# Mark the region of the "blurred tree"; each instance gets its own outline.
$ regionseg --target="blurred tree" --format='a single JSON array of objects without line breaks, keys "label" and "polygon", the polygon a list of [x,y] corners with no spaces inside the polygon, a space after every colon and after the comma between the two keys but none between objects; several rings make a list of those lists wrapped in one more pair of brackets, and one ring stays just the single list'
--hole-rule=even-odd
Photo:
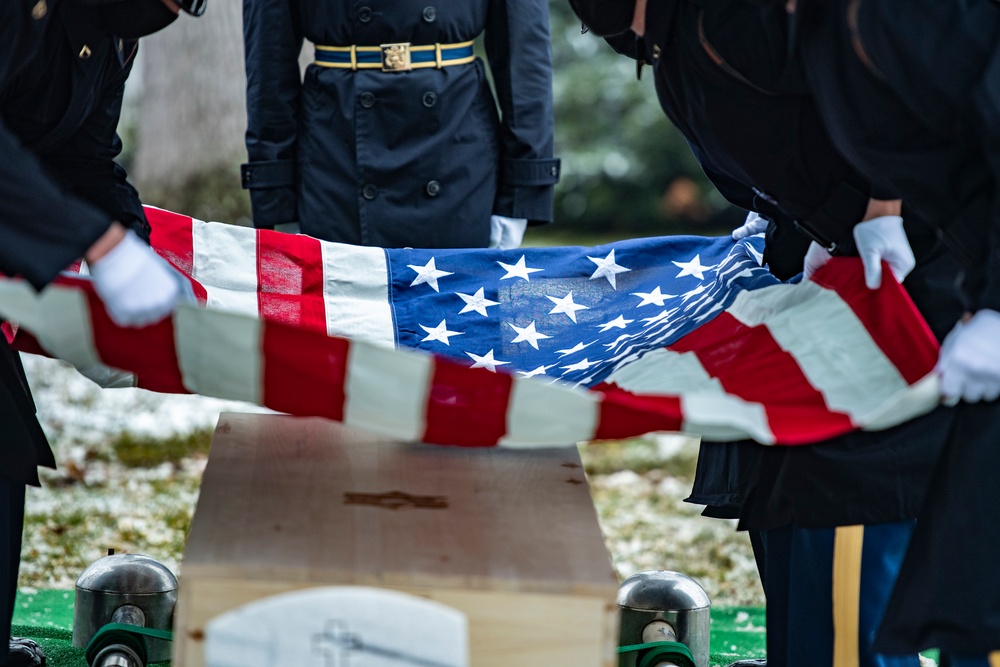
[{"label": "blurred tree", "polygon": [[139,52],[137,91],[131,91],[139,121],[133,134],[135,144],[130,172],[144,202],[193,215],[202,219],[249,223],[249,198],[240,186],[239,164],[245,160],[244,133],[246,123],[241,0],[211,0],[204,16],[196,20],[183,13],[171,27],[142,40]]},{"label": "blurred tree", "polygon": [[[658,104],[651,75],[637,81],[635,62],[614,52],[601,38],[581,32],[581,24],[565,0],[553,0],[550,7],[552,29],[557,153],[563,160],[563,175],[556,192],[557,224],[550,232],[564,234],[571,225],[576,231],[608,233],[618,235],[652,235],[672,233],[723,233],[742,220],[743,213],[728,204],[705,177],[680,133],[671,125]],[[683,201],[677,187],[683,187]]]}]

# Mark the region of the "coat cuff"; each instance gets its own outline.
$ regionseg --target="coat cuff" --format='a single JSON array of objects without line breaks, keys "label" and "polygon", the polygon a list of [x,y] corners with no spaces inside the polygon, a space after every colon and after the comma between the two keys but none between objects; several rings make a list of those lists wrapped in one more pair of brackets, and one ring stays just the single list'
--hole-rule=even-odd
[{"label": "coat cuff", "polygon": [[504,186],[548,186],[555,185],[559,180],[561,164],[559,158],[523,159],[503,158],[502,163],[502,170],[501,181]]},{"label": "coat cuff", "polygon": [[295,182],[295,164],[293,160],[286,159],[284,160],[273,160],[249,162],[241,165],[241,180],[242,188],[252,190],[294,186]]},{"label": "coat cuff", "polygon": [[275,225],[296,222],[295,164],[293,160],[270,160],[252,162],[241,165],[241,182],[244,189],[250,190],[250,196],[254,227],[260,229],[273,229]]}]

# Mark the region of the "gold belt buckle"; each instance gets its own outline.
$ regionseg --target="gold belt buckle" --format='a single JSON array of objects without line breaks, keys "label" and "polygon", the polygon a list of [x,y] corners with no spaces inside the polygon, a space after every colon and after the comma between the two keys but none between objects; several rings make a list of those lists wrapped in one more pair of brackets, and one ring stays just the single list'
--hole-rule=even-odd
[{"label": "gold belt buckle", "polygon": [[389,43],[380,45],[382,60],[382,72],[393,72],[408,71],[412,69],[411,64],[410,43]]}]

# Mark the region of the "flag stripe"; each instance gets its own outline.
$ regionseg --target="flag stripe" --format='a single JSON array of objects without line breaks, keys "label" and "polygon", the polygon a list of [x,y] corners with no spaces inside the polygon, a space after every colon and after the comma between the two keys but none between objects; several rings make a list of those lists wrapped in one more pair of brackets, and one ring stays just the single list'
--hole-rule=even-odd
[{"label": "flag stripe", "polygon": [[190,278],[196,298],[202,303],[207,302],[207,292],[202,285],[192,278],[194,271],[193,239],[195,226],[203,223],[192,218],[153,207],[145,206],[144,210],[151,227],[150,241],[152,246],[157,253],[176,267],[181,273]]},{"label": "flag stripe", "polygon": [[631,437],[636,433],[647,433],[657,431],[680,431],[683,425],[681,402],[678,396],[642,396],[633,394],[613,385],[602,384],[594,388],[603,394],[600,409],[599,425],[594,439],[618,439]]},{"label": "flag stripe", "polygon": [[241,227],[219,223],[203,223],[199,221],[193,225],[193,270],[192,277],[206,288],[208,305],[217,309],[254,315],[259,315],[258,298],[256,235]]},{"label": "flag stripe", "polygon": [[883,265],[883,275],[887,277],[879,290],[871,290],[865,285],[862,272],[842,270],[848,258],[835,258],[814,275],[812,280],[823,287],[834,289],[852,310],[874,342],[897,369],[908,385],[920,381],[936,363],[939,349],[932,331],[916,309],[902,285],[888,277],[892,274],[887,265]]},{"label": "flag stripe", "polygon": [[270,323],[264,327],[262,349],[265,361],[263,387],[263,402],[267,407],[286,413],[319,416],[339,421],[344,419],[344,388],[350,343],[346,339],[320,337],[315,330]]},{"label": "flag stripe", "polygon": [[[422,438],[423,442],[475,446],[494,446],[506,433],[506,420],[513,379],[511,375],[495,373],[483,368],[468,368],[440,358],[436,363],[427,405],[427,426]],[[468,415],[474,415],[474,425],[468,424]]]},{"label": "flag stripe", "polygon": [[395,343],[392,314],[389,302],[388,272],[385,251],[379,248],[366,248],[326,242],[321,242],[323,265],[324,295],[326,311],[327,334],[333,336],[348,336],[355,339],[391,345]]},{"label": "flag stripe", "polygon": [[906,381],[865,331],[864,326],[837,293],[810,281],[796,285],[767,287],[739,294],[728,312],[747,326],[766,325],[777,344],[792,355],[810,385],[822,393],[829,411],[846,413],[854,424],[863,424],[867,414],[877,409],[886,396],[892,395],[908,386]]},{"label": "flag stripe", "polygon": [[[741,418],[750,420],[747,425],[758,431],[771,431],[771,440],[789,441],[799,438],[815,441],[852,429],[853,425],[848,416],[828,409],[823,396],[803,373],[795,358],[779,346],[766,326],[747,326],[726,311],[671,346],[670,350],[694,354],[706,372],[730,394],[756,406],[753,410],[737,409],[734,400],[726,399],[733,411],[716,409],[715,419],[719,420],[721,411],[727,419]],[[684,408],[694,409],[695,403],[687,401]],[[710,411],[699,413],[706,417],[713,416]],[[694,414],[688,414],[687,419],[694,422]]]},{"label": "flag stripe", "polygon": [[345,394],[344,424],[372,429],[405,440],[418,440],[426,430],[424,415],[434,365],[432,356],[355,340],[348,350],[348,365]]},{"label": "flag stripe", "polygon": [[600,415],[600,400],[597,394],[572,390],[562,385],[544,383],[533,379],[514,378],[507,418],[507,434],[499,441],[501,445],[515,447],[548,446],[554,443],[570,444],[592,440],[598,429],[598,419]]},{"label": "flag stripe", "polygon": [[94,289],[86,289],[96,348],[102,364],[115,369],[132,369],[142,367],[149,369],[136,378],[140,388],[167,393],[189,393],[184,384],[175,349],[174,326],[169,318],[152,325],[140,328],[124,328],[116,326],[108,315]]},{"label": "flag stripe", "polygon": [[265,230],[257,232],[257,279],[259,294],[258,308],[261,319],[281,322],[315,331],[326,332],[326,317],[323,296],[322,252],[318,241],[311,238],[279,233]]},{"label": "flag stripe", "polygon": [[259,320],[237,313],[203,309],[185,304],[178,307],[173,317],[177,355],[185,386],[192,392],[208,396],[246,401],[262,405],[262,384],[261,330],[263,325]]}]

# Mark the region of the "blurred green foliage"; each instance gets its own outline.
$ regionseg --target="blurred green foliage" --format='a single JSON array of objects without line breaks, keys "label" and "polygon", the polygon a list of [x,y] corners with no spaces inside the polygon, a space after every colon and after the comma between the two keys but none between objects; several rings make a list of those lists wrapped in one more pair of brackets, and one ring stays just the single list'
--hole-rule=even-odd
[{"label": "blurred green foliage", "polygon": [[562,178],[556,189],[556,225],[538,231],[565,235],[568,226],[578,233],[641,236],[683,233],[713,234],[724,233],[742,222],[743,213],[728,204],[705,177],[682,136],[667,119],[656,98],[651,70],[645,66],[641,80],[637,78],[636,62],[613,51],[602,38],[581,31],[581,24],[566,0],[553,0],[550,4],[553,51],[556,130],[556,153],[562,160]]}]

